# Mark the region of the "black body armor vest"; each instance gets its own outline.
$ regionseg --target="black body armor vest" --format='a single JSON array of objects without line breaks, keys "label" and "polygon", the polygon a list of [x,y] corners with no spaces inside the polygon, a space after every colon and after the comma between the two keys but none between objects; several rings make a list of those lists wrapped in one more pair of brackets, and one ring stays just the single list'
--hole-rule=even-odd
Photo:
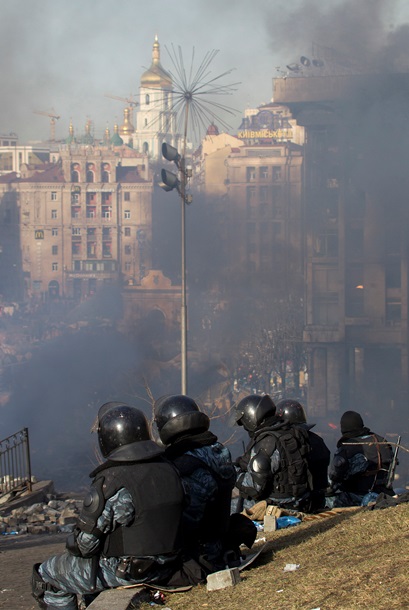
[{"label": "black body armor vest", "polygon": [[110,464],[104,469],[100,469],[93,485],[98,485],[98,479],[103,476],[102,492],[106,501],[122,488],[126,488],[131,495],[135,509],[135,518],[131,525],[124,527],[119,527],[105,537],[102,555],[109,557],[131,556],[135,557],[165,555],[177,552],[180,547],[180,526],[184,499],[183,490],[176,470],[161,458],[147,462]]},{"label": "black body armor vest", "polygon": [[297,426],[284,426],[280,429],[274,429],[268,428],[260,430],[257,434],[255,440],[255,448],[263,450],[270,458],[276,448],[280,456],[280,469],[275,473],[273,473],[273,480],[270,489],[266,490],[267,497],[276,498],[283,498],[292,497],[299,499],[312,489],[312,480],[308,465],[307,457],[310,451],[310,447],[307,431]]}]

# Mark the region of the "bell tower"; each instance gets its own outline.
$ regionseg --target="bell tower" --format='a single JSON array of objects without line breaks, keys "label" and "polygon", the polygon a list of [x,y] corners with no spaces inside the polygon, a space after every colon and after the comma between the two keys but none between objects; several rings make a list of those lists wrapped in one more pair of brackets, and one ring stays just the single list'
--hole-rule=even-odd
[{"label": "bell tower", "polygon": [[152,52],[152,60],[150,68],[142,74],[139,91],[139,103],[137,107],[134,143],[134,148],[146,154],[153,160],[161,159],[161,143],[166,142],[176,147],[180,144],[182,135],[177,133],[176,114],[173,108],[173,84],[172,77],[162,66],[160,60],[160,46],[156,35]]}]

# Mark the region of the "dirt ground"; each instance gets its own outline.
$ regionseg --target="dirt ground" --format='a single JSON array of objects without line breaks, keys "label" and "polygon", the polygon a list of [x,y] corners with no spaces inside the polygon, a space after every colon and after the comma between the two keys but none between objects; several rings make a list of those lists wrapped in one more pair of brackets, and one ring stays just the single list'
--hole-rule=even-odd
[{"label": "dirt ground", "polygon": [[51,535],[30,535],[0,536],[0,608],[6,610],[38,610],[38,605],[32,597],[30,582],[33,563],[43,561],[52,555],[62,552],[65,546],[66,534],[59,534]]}]

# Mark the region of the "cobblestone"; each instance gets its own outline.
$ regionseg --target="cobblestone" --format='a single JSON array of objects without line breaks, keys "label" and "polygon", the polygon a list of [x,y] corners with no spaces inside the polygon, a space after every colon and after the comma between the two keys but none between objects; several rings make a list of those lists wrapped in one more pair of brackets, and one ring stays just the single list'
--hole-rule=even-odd
[{"label": "cobblestone", "polygon": [[63,552],[65,546],[66,534],[41,534],[37,535],[23,534],[4,536],[0,536],[0,609],[5,610],[38,610],[38,605],[32,597],[30,583],[33,564],[43,561],[52,555]]}]

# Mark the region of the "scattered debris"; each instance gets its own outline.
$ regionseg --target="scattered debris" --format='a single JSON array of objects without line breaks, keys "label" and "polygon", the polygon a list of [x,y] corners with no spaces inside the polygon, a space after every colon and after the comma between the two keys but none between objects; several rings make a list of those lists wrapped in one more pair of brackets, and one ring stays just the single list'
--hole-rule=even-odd
[{"label": "scattered debris", "polygon": [[286,564],[283,570],[286,571],[294,571],[300,568],[300,564]]},{"label": "scattered debris", "polygon": [[82,500],[69,499],[65,500],[50,499],[47,503],[36,503],[29,506],[21,506],[12,510],[8,514],[4,515],[0,513],[0,534],[8,536],[22,534],[68,533],[72,531],[77,521],[82,505]]}]

